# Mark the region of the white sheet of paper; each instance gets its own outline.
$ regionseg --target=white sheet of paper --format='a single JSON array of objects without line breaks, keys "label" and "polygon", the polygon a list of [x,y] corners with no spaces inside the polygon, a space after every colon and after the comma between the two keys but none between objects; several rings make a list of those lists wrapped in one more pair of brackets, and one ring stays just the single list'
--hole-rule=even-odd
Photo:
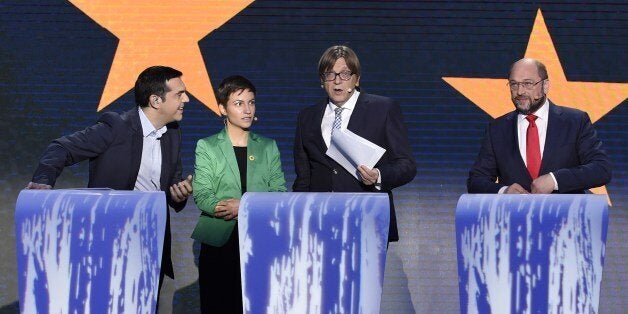
[{"label": "white sheet of paper", "polygon": [[331,139],[330,146],[326,152],[326,154],[342,166],[357,179],[360,180],[357,168],[360,165],[364,165],[372,169],[387,150],[346,129],[338,129],[333,132]]}]

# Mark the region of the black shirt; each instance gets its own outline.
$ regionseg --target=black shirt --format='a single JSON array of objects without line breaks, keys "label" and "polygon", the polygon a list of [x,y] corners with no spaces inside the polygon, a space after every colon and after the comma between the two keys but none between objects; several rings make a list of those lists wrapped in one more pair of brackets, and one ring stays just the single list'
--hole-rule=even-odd
[{"label": "black shirt", "polygon": [[246,193],[247,163],[247,147],[245,147],[233,146],[240,174],[241,185],[242,189],[242,194]]}]

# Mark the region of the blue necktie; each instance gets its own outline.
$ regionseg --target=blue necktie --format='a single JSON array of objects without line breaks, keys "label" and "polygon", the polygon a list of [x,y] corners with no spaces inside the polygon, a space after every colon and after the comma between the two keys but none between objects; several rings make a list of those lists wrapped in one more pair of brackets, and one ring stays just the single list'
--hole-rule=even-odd
[{"label": "blue necktie", "polygon": [[335,116],[334,121],[332,127],[331,133],[333,134],[334,130],[336,129],[340,129],[342,123],[342,119],[341,115],[342,111],[344,108],[340,107],[338,107],[334,109],[335,113]]}]

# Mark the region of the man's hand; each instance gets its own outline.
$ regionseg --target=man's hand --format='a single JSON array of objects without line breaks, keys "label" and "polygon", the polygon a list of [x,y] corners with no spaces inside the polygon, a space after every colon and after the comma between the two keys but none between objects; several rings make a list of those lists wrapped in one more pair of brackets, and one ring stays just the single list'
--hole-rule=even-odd
[{"label": "man's hand", "polygon": [[380,174],[378,169],[376,168],[370,169],[364,165],[360,165],[358,168],[359,174],[360,172],[361,181],[366,185],[373,185],[377,183],[377,180]]},{"label": "man's hand", "polygon": [[517,183],[511,184],[513,185],[508,186],[504,192],[504,194],[530,194],[530,192],[525,189],[520,185]]},{"label": "man's hand", "polygon": [[38,183],[33,182],[29,182],[26,187],[26,189],[52,189],[51,185]]},{"label": "man's hand", "polygon": [[181,202],[187,200],[188,196],[192,194],[193,190],[192,185],[192,175],[188,175],[186,179],[178,183],[174,184],[170,187],[170,194],[172,199],[176,202]]},{"label": "man's hand", "polygon": [[549,173],[544,175],[540,176],[534,180],[533,181],[531,185],[531,192],[534,194],[548,194],[553,192],[555,185],[554,181]]},{"label": "man's hand", "polygon": [[220,218],[226,220],[226,221],[237,218],[239,209],[240,199],[227,199],[219,201],[216,205],[214,215],[216,218]]}]

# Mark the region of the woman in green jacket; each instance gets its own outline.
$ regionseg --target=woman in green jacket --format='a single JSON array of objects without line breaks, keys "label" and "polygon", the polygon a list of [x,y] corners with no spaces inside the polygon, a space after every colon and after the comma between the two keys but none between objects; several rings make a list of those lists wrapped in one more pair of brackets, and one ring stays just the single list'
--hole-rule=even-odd
[{"label": "woman in green jacket", "polygon": [[193,183],[195,202],[202,213],[191,237],[201,242],[199,262],[199,281],[201,312],[206,313],[242,313],[242,302],[237,221],[240,198],[244,192],[263,192],[286,191],[284,175],[282,171],[279,152],[275,141],[248,131],[255,119],[255,86],[243,76],[232,76],[223,80],[219,87],[216,95],[221,113],[224,118],[225,127],[221,132],[198,141],[196,150],[195,173]]}]

